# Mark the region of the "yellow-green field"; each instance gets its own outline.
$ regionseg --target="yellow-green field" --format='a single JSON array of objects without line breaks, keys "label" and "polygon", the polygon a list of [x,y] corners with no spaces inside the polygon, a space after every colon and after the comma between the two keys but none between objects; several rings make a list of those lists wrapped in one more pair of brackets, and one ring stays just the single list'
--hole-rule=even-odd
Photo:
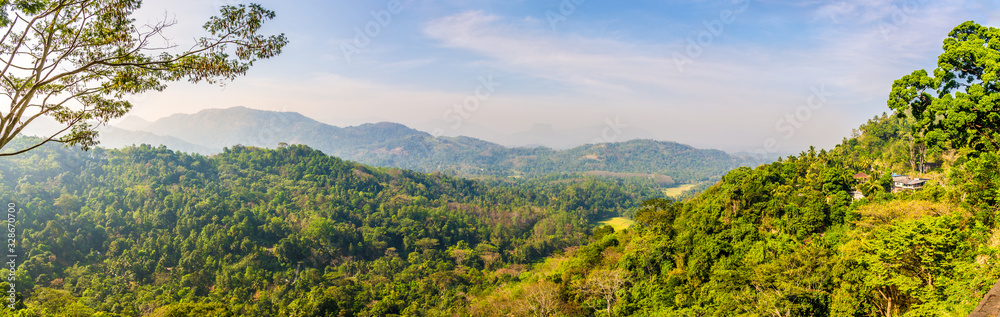
[{"label": "yellow-green field", "polygon": [[615,217],[609,218],[598,222],[598,226],[609,225],[616,231],[619,231],[628,228],[634,224],[634,221],[630,219],[621,217]]},{"label": "yellow-green field", "polygon": [[684,184],[677,187],[668,188],[663,190],[664,194],[669,197],[674,197],[678,196],[684,192],[691,189],[698,184]]}]

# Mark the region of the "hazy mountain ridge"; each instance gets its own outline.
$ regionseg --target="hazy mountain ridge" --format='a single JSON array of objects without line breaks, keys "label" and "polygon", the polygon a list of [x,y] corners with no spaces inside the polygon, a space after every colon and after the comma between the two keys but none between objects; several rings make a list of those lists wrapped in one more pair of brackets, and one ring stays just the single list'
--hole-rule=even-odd
[{"label": "hazy mountain ridge", "polygon": [[522,131],[509,133],[502,133],[471,122],[463,122],[457,129],[453,126],[442,126],[442,120],[433,120],[421,123],[416,123],[410,127],[424,131],[440,131],[443,136],[453,137],[462,136],[473,136],[479,139],[509,147],[547,147],[560,150],[569,149],[584,144],[596,141],[607,142],[614,142],[641,139],[657,139],[654,133],[647,130],[622,123],[620,118],[606,120],[600,124],[573,128],[556,128],[548,124],[534,124]]},{"label": "hazy mountain ridge", "polygon": [[172,136],[165,136],[143,131],[135,131],[123,129],[112,126],[109,126],[100,128],[101,146],[109,148],[120,148],[135,145],[148,144],[163,145],[173,150],[192,153],[211,153],[213,149],[191,143]]},{"label": "hazy mountain ridge", "polygon": [[[236,107],[225,109],[211,109],[192,114],[175,114],[150,123],[130,139],[124,130],[117,131],[107,144],[111,147],[170,141],[169,147],[208,155],[221,152],[223,148],[238,145],[274,148],[281,143],[308,145],[330,155],[371,165],[398,167],[424,171],[450,171],[464,175],[525,176],[573,172],[605,171],[616,173],[642,173],[668,175],[682,182],[698,180],[721,174],[737,166],[757,163],[719,150],[705,150],[673,142],[641,140],[613,143],[588,144],[565,150],[556,150],[544,147],[524,148],[510,148],[494,143],[470,137],[435,137],[428,133],[390,122],[371,123],[342,128],[322,123],[295,112],[277,112]],[[173,138],[157,139],[148,134]]]},{"label": "hazy mountain ridge", "polygon": [[213,150],[210,154],[218,153],[225,147],[230,147],[237,144],[262,147],[276,147],[278,142],[297,143],[309,143],[315,136],[335,134],[340,128],[324,124],[294,112],[279,112],[255,110],[242,107],[224,109],[207,109],[194,114],[175,114],[152,122],[143,131],[160,135],[173,136],[191,143],[202,145]]}]

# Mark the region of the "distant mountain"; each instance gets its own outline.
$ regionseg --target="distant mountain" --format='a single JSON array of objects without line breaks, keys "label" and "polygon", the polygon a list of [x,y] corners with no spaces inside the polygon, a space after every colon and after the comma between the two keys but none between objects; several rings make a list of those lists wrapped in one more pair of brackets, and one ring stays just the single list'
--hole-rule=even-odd
[{"label": "distant mountain", "polygon": [[170,148],[212,155],[235,145],[275,148],[281,143],[307,145],[331,155],[371,165],[398,167],[422,171],[449,171],[464,175],[493,176],[534,176],[551,174],[601,171],[611,173],[639,173],[668,176],[682,182],[695,181],[718,175],[738,166],[754,163],[718,150],[706,150],[676,143],[647,140],[635,140],[617,143],[589,144],[566,150],[554,150],[546,147],[512,148],[469,137],[439,137],[395,123],[383,122],[342,128],[322,123],[294,112],[277,112],[236,107],[225,109],[211,109],[192,114],[176,114],[147,124],[139,131],[116,130],[101,137],[106,147],[119,147],[132,144],[164,144]]},{"label": "distant mountain", "polygon": [[568,129],[558,129],[549,124],[534,124],[526,130],[509,134],[503,134],[471,122],[463,122],[456,130],[449,126],[442,126],[443,121],[436,120],[420,123],[411,127],[425,131],[439,131],[445,136],[475,136],[480,139],[510,147],[547,147],[555,149],[569,149],[583,144],[594,143],[615,142],[639,139],[654,139],[654,134],[646,130],[625,124],[616,119],[606,119],[605,124]]},{"label": "distant mountain", "polygon": [[114,124],[115,127],[126,130],[142,131],[148,127],[151,123],[151,122],[133,115],[130,115],[125,117],[121,120]]},{"label": "distant mountain", "polygon": [[612,121],[609,125],[593,126],[564,130],[556,129],[547,124],[535,124],[528,130],[516,133],[497,139],[496,142],[516,147],[531,147],[544,146],[556,149],[569,149],[583,144],[594,143],[602,143],[653,138],[653,134],[643,129],[625,126],[614,126]]},{"label": "distant mountain", "polygon": [[279,142],[308,144],[316,148],[322,148],[316,142],[320,140],[326,141],[325,137],[338,134],[340,128],[324,124],[293,112],[280,112],[256,110],[243,107],[224,109],[207,109],[194,114],[176,114],[154,121],[145,128],[140,130],[160,135],[173,136],[183,140],[210,148],[219,153],[223,148],[239,145],[275,148]]},{"label": "distant mountain", "polygon": [[187,142],[172,136],[164,136],[142,131],[131,131],[111,126],[99,128],[101,142],[100,146],[108,148],[120,148],[132,145],[150,144],[151,145],[163,145],[172,150],[190,153],[197,153],[206,154],[214,152],[213,149]]}]

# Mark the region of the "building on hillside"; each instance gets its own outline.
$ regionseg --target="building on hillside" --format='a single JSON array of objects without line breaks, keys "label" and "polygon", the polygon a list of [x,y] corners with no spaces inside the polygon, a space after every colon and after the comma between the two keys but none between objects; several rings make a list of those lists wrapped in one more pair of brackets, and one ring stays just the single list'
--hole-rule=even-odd
[{"label": "building on hillside", "polygon": [[859,190],[853,190],[851,191],[850,192],[850,196],[851,194],[853,200],[856,201],[865,198],[865,195]]},{"label": "building on hillside", "polygon": [[907,175],[898,175],[894,174],[892,177],[894,187],[896,187],[901,188],[903,184],[909,180],[909,176]]},{"label": "building on hillside", "polygon": [[924,184],[926,183],[927,179],[912,179],[907,182],[903,183],[901,188],[904,189],[909,189],[916,190],[921,189]]},{"label": "building on hillside", "polygon": [[893,175],[893,193],[898,192],[904,190],[920,190],[923,186],[929,179],[917,178],[911,178],[906,175]]},{"label": "building on hillside", "polygon": [[858,172],[858,173],[854,175],[854,178],[858,180],[860,182],[865,182],[869,180],[870,176],[862,172]]}]

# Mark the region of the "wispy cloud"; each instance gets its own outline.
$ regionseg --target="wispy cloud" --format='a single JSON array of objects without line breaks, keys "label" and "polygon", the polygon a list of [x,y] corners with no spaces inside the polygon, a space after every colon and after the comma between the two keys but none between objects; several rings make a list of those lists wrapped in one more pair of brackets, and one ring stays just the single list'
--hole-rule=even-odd
[{"label": "wispy cloud", "polygon": [[836,23],[870,23],[891,14],[895,6],[893,0],[848,0],[844,1],[837,1],[821,4],[815,11],[815,16],[820,19],[828,19]]},{"label": "wispy cloud", "polygon": [[[547,29],[531,28],[531,24],[525,24],[520,20],[509,20],[479,11],[470,11],[430,21],[424,29],[425,33],[445,47],[471,51],[481,55],[486,63],[491,63],[494,67],[577,87],[577,93],[589,95],[616,96],[633,93],[654,91],[659,95],[675,93],[681,95],[694,91],[701,91],[729,83],[743,82],[745,85],[730,85],[726,88],[735,91],[754,90],[746,85],[748,76],[761,77],[760,70],[741,63],[726,62],[724,58],[714,59],[706,58],[696,61],[703,65],[692,72],[680,72],[671,52],[683,52],[684,44],[679,42],[662,44],[635,44],[612,38],[589,38],[576,35],[558,34]],[[709,48],[717,51],[713,55],[724,55],[732,53],[739,48]]]},{"label": "wispy cloud", "polygon": [[621,81],[637,83],[660,84],[660,79],[647,77],[648,71],[636,71],[641,67],[662,69],[666,66],[663,60],[631,53],[626,44],[609,39],[592,39],[578,37],[556,38],[553,34],[527,28],[481,11],[470,11],[431,21],[424,29],[425,33],[432,38],[440,41],[442,46],[469,50],[490,58],[499,67],[546,79],[592,88],[628,91],[628,86],[622,85]]},{"label": "wispy cloud", "polygon": [[[528,2],[426,0],[410,7],[393,22],[391,31],[381,36],[351,63],[344,62],[337,45],[354,35],[353,28],[368,21],[368,11],[381,9],[384,4],[346,5],[317,2],[310,3],[327,10],[308,9],[274,0],[262,0],[280,9],[278,23],[301,35],[299,45],[290,45],[284,56],[264,63],[253,71],[268,77],[243,78],[222,91],[214,87],[172,86],[168,94],[152,96],[136,108],[138,115],[152,119],[174,112],[192,112],[208,107],[250,106],[255,108],[299,111],[334,124],[351,124],[379,119],[408,123],[441,121],[442,113],[469,94],[479,76],[492,73],[505,85],[468,121],[508,134],[540,122],[561,127],[600,125],[607,117],[620,117],[632,126],[650,131],[660,138],[708,146],[757,144],[775,134],[775,121],[805,104],[814,85],[824,85],[837,95],[789,140],[781,140],[789,146],[833,144],[866,118],[887,110],[884,102],[893,80],[918,68],[933,68],[944,36],[957,24],[975,18],[991,24],[999,21],[996,1],[964,0],[756,0],[681,72],[673,53],[684,55],[690,39],[703,29],[703,21],[717,18],[726,6],[700,1],[659,4],[624,2],[612,4],[591,2],[554,30],[543,15],[553,5]],[[320,12],[332,14],[329,19],[306,19]],[[182,0],[193,8],[206,12],[191,0]],[[300,24],[308,20],[324,24]]]},{"label": "wispy cloud", "polygon": [[[855,123],[842,120],[857,120],[885,110],[884,99],[893,80],[913,70],[915,65],[932,62],[940,42],[950,28],[963,21],[963,2],[933,3],[925,1],[916,7],[900,7],[908,4],[897,1],[856,1],[812,4],[811,12],[816,19],[807,26],[816,32],[808,36],[815,45],[807,46],[805,42],[791,49],[777,49],[771,42],[726,44],[706,48],[706,52],[688,72],[680,73],[670,53],[684,50],[683,42],[648,44],[626,42],[615,38],[589,38],[571,34],[560,34],[525,23],[522,19],[507,18],[478,11],[469,11],[433,20],[424,27],[424,33],[444,47],[474,52],[482,57],[482,61],[498,68],[568,85],[581,95],[595,95],[622,100],[658,99],[678,113],[689,113],[690,108],[723,109],[738,113],[738,108],[753,109],[739,120],[727,122],[728,126],[759,138],[773,131],[773,123],[784,112],[792,110],[804,103],[811,85],[823,84],[837,91],[838,99],[819,117],[810,122],[816,131],[803,131],[797,143],[808,144],[819,137],[833,143],[844,134],[828,130],[830,126],[852,127]],[[903,12],[906,17],[892,16]]]}]

